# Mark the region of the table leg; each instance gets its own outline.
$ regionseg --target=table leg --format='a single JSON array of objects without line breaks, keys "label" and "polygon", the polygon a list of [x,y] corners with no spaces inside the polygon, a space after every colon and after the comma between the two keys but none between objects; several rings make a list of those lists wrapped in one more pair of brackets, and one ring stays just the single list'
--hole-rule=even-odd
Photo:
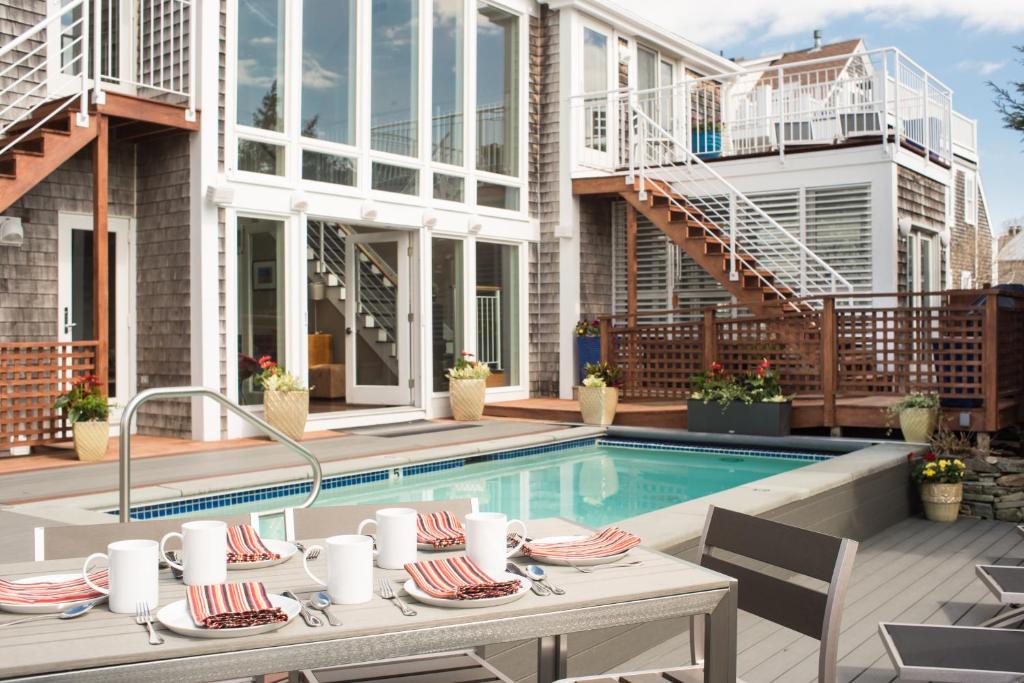
[{"label": "table leg", "polygon": [[704,636],[704,667],[706,683],[735,683],[737,674],[737,598],[738,582],[732,581],[728,592],[706,618],[706,628]]},{"label": "table leg", "polygon": [[537,679],[538,683],[552,683],[567,676],[567,637],[563,634],[538,638],[538,672]]}]

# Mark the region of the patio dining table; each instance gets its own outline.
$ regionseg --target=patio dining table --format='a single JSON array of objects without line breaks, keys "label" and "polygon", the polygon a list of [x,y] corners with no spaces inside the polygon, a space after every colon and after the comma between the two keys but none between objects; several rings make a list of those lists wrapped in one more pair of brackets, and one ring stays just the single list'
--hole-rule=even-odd
[{"label": "patio dining table", "polygon": [[[455,609],[427,606],[405,597],[419,614],[406,618],[397,607],[375,596],[368,604],[333,606],[343,625],[310,628],[300,618],[274,632],[233,639],[200,639],[184,637],[157,626],[166,641],[162,646],[149,645],[145,628],[131,615],[110,613],[104,604],[75,620],[47,619],[0,629],[0,680],[43,682],[81,681],[85,683],[180,683],[212,681],[315,668],[536,639],[538,643],[538,683],[548,683],[566,675],[567,637],[574,633],[686,616],[705,615],[705,679],[716,683],[736,680],[736,582],[727,576],[641,546],[630,551],[630,559],[643,561],[643,565],[582,573],[570,567],[547,567],[550,581],[565,589],[565,596],[539,596],[532,593],[504,605],[473,609]],[[291,589],[303,598],[316,588],[303,570],[301,556],[268,568],[229,573],[229,581],[261,580],[272,594]],[[0,565],[0,577],[10,579],[80,571],[82,559]],[[558,518],[527,522],[532,537],[585,532],[582,527]],[[160,607],[184,598],[184,585],[165,570],[160,574]],[[404,571],[375,569],[375,576],[385,576],[397,590],[407,576]],[[326,576],[325,553],[310,563],[314,572]],[[0,613],[0,623],[18,616]],[[455,553],[429,553],[436,558]]]}]

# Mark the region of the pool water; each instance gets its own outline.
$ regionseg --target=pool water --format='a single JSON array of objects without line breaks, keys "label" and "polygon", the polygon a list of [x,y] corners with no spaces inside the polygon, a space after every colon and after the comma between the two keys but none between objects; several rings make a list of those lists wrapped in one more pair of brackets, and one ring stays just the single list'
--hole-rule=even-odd
[{"label": "pool water", "polygon": [[[511,518],[563,517],[588,526],[597,527],[727,489],[806,465],[820,458],[736,454],[726,451],[701,451],[678,447],[662,450],[599,444],[550,453],[474,463],[399,478],[323,490],[314,505],[319,506],[373,503],[390,503],[477,497],[481,510],[504,512]],[[218,515],[277,509],[301,503],[303,494],[217,508]],[[205,510],[188,516],[209,515]]]}]

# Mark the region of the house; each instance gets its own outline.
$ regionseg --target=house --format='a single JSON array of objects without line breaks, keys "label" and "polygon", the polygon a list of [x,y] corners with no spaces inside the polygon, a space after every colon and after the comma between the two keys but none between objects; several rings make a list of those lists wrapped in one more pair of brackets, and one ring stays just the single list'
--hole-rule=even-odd
[{"label": "house", "polygon": [[[43,443],[66,435],[48,402],[74,367],[96,369],[118,404],[147,387],[202,384],[259,413],[262,396],[252,380],[256,359],[269,354],[314,387],[308,429],[333,429],[446,415],[445,371],[465,349],[491,365],[487,401],[571,394],[575,378],[572,331],[579,316],[696,307],[734,299],[754,309],[808,293],[942,289],[990,282],[990,241],[973,122],[954,112],[951,90],[901,52],[849,41],[747,62],[727,60],[606,0],[223,0],[142,0],[111,5],[92,1],[0,0],[8,11],[0,29],[0,211],[14,238],[0,250],[0,444]],[[136,422],[141,432],[208,439],[246,435],[249,426],[206,401],[147,403]],[[649,207],[638,178],[663,188],[669,206],[684,191],[698,218],[682,231]],[[726,230],[734,239],[695,251],[687,230]],[[45,366],[26,395],[26,363]],[[763,268],[744,268],[744,255],[756,254]]]},{"label": "house", "polygon": [[997,284],[1011,284],[1024,285],[1024,239],[1021,225],[1011,225],[1007,232],[999,236],[998,243],[996,266],[998,273]]}]

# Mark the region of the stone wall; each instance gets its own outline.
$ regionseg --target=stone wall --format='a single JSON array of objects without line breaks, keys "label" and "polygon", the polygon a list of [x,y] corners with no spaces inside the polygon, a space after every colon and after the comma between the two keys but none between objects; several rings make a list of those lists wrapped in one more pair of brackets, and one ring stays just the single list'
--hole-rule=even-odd
[{"label": "stone wall", "polygon": [[961,508],[961,514],[986,519],[995,519],[1018,523],[1024,521],[1024,458],[1004,455],[990,455],[971,458],[966,461],[969,468],[964,484],[964,501]]}]

